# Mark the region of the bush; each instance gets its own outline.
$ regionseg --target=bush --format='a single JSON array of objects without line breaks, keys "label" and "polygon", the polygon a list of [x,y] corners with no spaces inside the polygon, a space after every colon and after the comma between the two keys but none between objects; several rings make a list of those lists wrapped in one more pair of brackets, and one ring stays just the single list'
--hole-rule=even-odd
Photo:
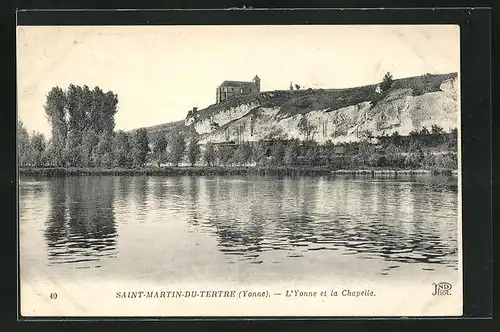
[{"label": "bush", "polygon": [[391,72],[387,72],[384,76],[381,83],[380,82],[380,87],[383,93],[387,91],[392,87],[394,82],[393,77],[390,73]]}]

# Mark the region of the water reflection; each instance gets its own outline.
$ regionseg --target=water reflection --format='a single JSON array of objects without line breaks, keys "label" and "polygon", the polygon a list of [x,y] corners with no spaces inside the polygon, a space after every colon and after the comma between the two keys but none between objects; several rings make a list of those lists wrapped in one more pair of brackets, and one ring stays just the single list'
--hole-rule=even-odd
[{"label": "water reflection", "polygon": [[[49,263],[80,263],[79,267],[90,267],[90,262],[99,262],[101,257],[114,255],[116,250],[116,238],[117,234],[113,209],[114,193],[113,178],[109,177],[54,178],[49,184],[51,207],[44,234],[48,248]],[[99,267],[99,264],[93,264],[94,267]]]},{"label": "water reflection", "polygon": [[[195,225],[201,224],[202,232],[213,232],[217,237],[220,251],[227,255],[238,256],[238,260],[262,264],[265,251],[286,251],[288,257],[301,257],[309,252],[342,250],[343,255],[353,255],[362,259],[382,258],[388,261],[409,263],[447,264],[454,267],[457,263],[457,184],[443,183],[423,183],[417,180],[377,181],[348,179],[340,181],[330,179],[324,178],[275,179],[271,181],[260,178],[244,180],[238,178],[210,180],[210,185],[206,187],[210,214],[206,220],[199,219],[196,213],[190,212],[190,222]],[[189,209],[196,209],[200,205],[193,201]]]},{"label": "water reflection", "polygon": [[[104,264],[104,258],[117,257],[117,240],[122,252],[150,252],[150,261],[161,261],[160,252],[167,252],[181,264],[185,257],[191,255],[189,244],[196,238],[211,239],[204,244],[204,250],[220,254],[228,264],[301,264],[301,257],[320,259],[347,255],[360,264],[367,260],[382,260],[390,262],[382,274],[386,275],[402,263],[426,263],[425,268],[431,270],[438,264],[457,269],[457,180],[410,178],[399,178],[277,177],[249,176],[165,177],[90,176],[84,177],[51,178],[40,181],[24,181],[20,187],[21,217],[33,224],[44,212],[33,207],[47,206],[49,212],[43,228],[43,232],[48,251],[49,264],[70,263],[78,267],[98,267]],[[180,240],[176,245],[162,239],[165,233]],[[122,257],[117,264],[128,267],[128,257]],[[48,203],[37,200],[36,195],[49,197]],[[148,249],[152,245],[158,246],[158,254]],[[121,226],[121,238],[117,232],[117,224]],[[31,223],[24,222],[26,229]]]},{"label": "water reflection", "polygon": [[254,197],[266,198],[259,195],[258,189],[253,182],[243,180],[239,178],[231,179],[216,178],[207,180],[212,184],[205,187],[208,204],[209,214],[207,220],[197,220],[191,219],[193,223],[201,222],[203,231],[214,232],[217,237],[220,251],[227,254],[243,254],[242,260],[249,260],[253,263],[260,264],[261,260],[255,260],[259,255],[262,250],[263,228],[263,219],[260,213],[263,202],[254,203]]}]

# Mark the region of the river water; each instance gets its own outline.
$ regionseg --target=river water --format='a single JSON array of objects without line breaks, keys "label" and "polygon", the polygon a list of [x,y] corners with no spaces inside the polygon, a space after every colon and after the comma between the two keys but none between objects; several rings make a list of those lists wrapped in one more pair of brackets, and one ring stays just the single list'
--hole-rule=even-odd
[{"label": "river water", "polygon": [[458,265],[458,209],[457,182],[455,178],[426,176],[389,178],[334,176],[287,177],[273,176],[198,176],[188,177],[122,176],[77,176],[47,178],[21,177],[19,186],[20,246],[21,275],[24,281],[56,274],[60,279],[69,278],[148,281],[164,284],[226,282],[249,284],[258,282],[292,280],[297,281],[311,281],[332,277],[348,279],[416,279],[434,274],[441,276],[457,274]]}]

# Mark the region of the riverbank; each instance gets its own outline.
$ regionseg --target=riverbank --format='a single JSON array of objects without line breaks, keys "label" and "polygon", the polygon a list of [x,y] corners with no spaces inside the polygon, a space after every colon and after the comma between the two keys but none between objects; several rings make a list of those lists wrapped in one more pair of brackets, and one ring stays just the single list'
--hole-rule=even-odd
[{"label": "riverbank", "polygon": [[136,168],[113,168],[109,169],[97,168],[64,168],[60,167],[52,168],[19,168],[19,175],[58,176],[74,176],[97,175],[150,175],[163,176],[186,175],[247,175],[251,174],[272,175],[384,175],[388,176],[407,175],[440,175],[457,176],[457,171],[448,169],[435,169],[431,170],[421,169],[360,169],[332,170],[331,168],[322,166],[314,167],[299,167],[295,168],[285,167],[258,167],[254,166],[242,167],[235,166],[219,167],[197,166],[192,167],[182,166],[177,167],[158,167]]}]

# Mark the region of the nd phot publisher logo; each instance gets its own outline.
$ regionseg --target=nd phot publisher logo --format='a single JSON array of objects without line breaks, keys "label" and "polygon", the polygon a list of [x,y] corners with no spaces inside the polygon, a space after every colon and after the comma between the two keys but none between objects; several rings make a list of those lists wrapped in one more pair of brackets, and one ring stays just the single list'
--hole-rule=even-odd
[{"label": "nd phot publisher logo", "polygon": [[432,284],[433,288],[433,292],[432,295],[435,296],[442,296],[451,295],[451,290],[452,286],[450,283],[446,282],[440,282],[438,283],[434,283]]}]

